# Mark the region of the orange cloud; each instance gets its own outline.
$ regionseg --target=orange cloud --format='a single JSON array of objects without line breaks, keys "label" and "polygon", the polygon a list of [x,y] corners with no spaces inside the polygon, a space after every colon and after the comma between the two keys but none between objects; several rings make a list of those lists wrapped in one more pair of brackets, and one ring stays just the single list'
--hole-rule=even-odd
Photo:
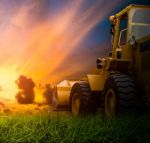
[{"label": "orange cloud", "polygon": [[[30,32],[27,44],[28,51],[31,52],[28,56],[27,60],[22,68],[23,72],[26,74],[32,75],[33,77],[39,81],[46,80],[50,80],[54,81],[58,79],[59,78],[61,78],[62,74],[57,75],[57,79],[54,79],[54,75],[53,71],[56,71],[54,70],[60,66],[58,65],[64,64],[64,60],[77,48],[78,48],[80,43],[85,37],[88,33],[90,31],[100,22],[103,20],[108,13],[108,9],[110,9],[116,3],[112,2],[108,3],[110,4],[101,5],[100,1],[98,1],[88,9],[87,9],[81,13],[79,13],[82,1],[81,0],[79,4],[77,1],[77,4],[71,6],[70,9],[66,8],[55,18],[51,20],[47,20],[36,25]],[[79,65],[72,71],[67,71],[71,74],[77,70],[80,65]]]},{"label": "orange cloud", "polygon": [[[56,76],[55,71],[64,65],[65,67],[66,60],[72,53],[80,47],[80,44],[91,30],[99,23],[103,21],[103,20],[110,11],[112,7],[114,7],[119,0],[115,0],[108,3],[99,0],[97,1],[89,7],[82,10],[82,6],[83,6],[86,0],[80,0],[76,1],[71,1],[65,6],[58,11],[56,15],[50,17],[47,15],[44,20],[35,21],[34,16],[34,12],[35,8],[40,8],[40,0],[37,7],[35,0],[33,3],[22,5],[18,8],[11,15],[11,12],[4,12],[4,6],[0,4],[0,32],[1,30],[0,39],[1,44],[0,49],[0,59],[1,69],[7,65],[7,71],[10,71],[10,75],[14,73],[18,75],[23,74],[33,78],[34,81],[39,82],[54,82],[58,81],[64,77],[70,76],[77,72],[81,71],[84,67],[81,62],[77,60],[76,64],[72,68],[64,69],[59,73],[58,71]],[[13,81],[10,82],[12,85]]]}]

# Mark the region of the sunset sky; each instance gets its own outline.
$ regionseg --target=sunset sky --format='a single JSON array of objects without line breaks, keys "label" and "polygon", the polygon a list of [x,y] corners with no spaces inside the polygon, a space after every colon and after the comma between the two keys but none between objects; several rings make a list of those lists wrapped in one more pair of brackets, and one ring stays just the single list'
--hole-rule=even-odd
[{"label": "sunset sky", "polygon": [[32,78],[38,84],[44,84],[48,82],[52,82],[56,83],[64,79],[68,79],[71,77],[83,76],[90,72],[95,66],[95,62],[96,58],[107,54],[107,53],[111,48],[109,43],[110,41],[108,16],[114,14],[119,11],[130,3],[141,4],[149,4],[148,0],[0,0],[0,91],[6,91],[5,94],[14,93],[16,89],[14,82],[18,77],[19,75],[23,74]]}]

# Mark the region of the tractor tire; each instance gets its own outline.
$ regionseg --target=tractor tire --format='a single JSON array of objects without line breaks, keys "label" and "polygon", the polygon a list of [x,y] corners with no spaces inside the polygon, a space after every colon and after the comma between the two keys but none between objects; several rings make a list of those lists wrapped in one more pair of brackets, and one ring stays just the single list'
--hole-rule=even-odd
[{"label": "tractor tire", "polygon": [[104,89],[104,114],[107,116],[112,116],[116,114],[118,114],[134,112],[136,111],[138,106],[139,106],[139,101],[138,99],[136,87],[133,80],[127,75],[121,74],[114,74],[113,76],[112,74],[106,82]]},{"label": "tractor tire", "polygon": [[73,116],[77,116],[86,115],[92,113],[93,113],[97,110],[96,109],[93,99],[92,101],[92,96],[90,88],[88,82],[84,81],[80,81],[80,82],[74,84],[71,91],[70,98],[70,110]]}]

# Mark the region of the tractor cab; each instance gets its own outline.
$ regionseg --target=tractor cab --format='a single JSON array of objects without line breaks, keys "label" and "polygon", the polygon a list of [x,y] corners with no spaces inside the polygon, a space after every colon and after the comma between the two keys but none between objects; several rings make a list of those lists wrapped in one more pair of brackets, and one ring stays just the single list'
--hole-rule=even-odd
[{"label": "tractor cab", "polygon": [[114,16],[110,16],[111,29],[111,33],[113,36],[112,41],[113,49],[112,54],[113,58],[118,59],[131,60],[131,61],[133,60],[132,55],[132,45],[133,45],[140,39],[149,35],[150,35],[150,11],[149,6],[134,5],[130,5],[120,12]]}]

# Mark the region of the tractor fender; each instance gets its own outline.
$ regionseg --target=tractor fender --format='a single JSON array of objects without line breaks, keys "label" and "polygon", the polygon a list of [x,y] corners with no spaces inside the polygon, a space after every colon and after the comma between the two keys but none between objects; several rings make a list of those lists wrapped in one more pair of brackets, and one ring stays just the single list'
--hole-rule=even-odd
[{"label": "tractor fender", "polygon": [[89,73],[87,76],[91,91],[103,91],[105,82],[106,80],[105,81],[106,77],[105,74],[96,75],[92,74],[90,75]]}]

